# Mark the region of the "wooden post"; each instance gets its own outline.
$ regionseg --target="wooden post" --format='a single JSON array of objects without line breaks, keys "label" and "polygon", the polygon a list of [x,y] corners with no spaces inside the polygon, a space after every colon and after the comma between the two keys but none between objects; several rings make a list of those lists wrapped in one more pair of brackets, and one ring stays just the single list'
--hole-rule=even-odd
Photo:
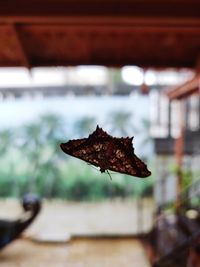
[{"label": "wooden post", "polygon": [[181,195],[183,187],[183,178],[182,167],[183,163],[184,147],[184,108],[184,104],[182,100],[180,100],[179,103],[179,116],[180,130],[179,137],[176,139],[175,144],[175,153],[177,168],[177,184],[176,203],[176,213],[180,213],[181,209]]},{"label": "wooden post", "polygon": [[172,135],[172,128],[171,121],[171,117],[172,113],[171,115],[172,111],[171,104],[171,100],[169,100],[168,105],[168,137],[171,137]]},{"label": "wooden post", "polygon": [[138,196],[137,201],[136,199],[137,203],[137,228],[138,234],[142,234],[143,232],[143,213],[142,215],[143,211],[142,198],[142,196]]}]

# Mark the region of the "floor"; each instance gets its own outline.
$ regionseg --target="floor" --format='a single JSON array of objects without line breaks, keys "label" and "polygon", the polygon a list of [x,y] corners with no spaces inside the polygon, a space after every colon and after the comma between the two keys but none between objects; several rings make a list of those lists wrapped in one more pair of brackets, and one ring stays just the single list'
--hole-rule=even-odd
[{"label": "floor", "polygon": [[128,267],[150,267],[143,248],[141,244],[138,240],[130,239],[95,239],[91,240],[85,239],[76,240],[61,244],[40,244],[25,240],[18,240],[13,243],[2,251],[0,254],[0,267],[44,267],[46,266],[51,267],[65,267],[63,266],[72,267],[119,267],[123,266]]},{"label": "floor", "polygon": [[[143,247],[139,240],[129,237],[124,238],[123,235],[134,235],[142,231],[147,231],[151,228],[152,222],[153,205],[150,200],[143,201],[142,205],[137,201],[129,200],[123,201],[117,200],[113,202],[85,203],[68,202],[58,201],[43,201],[43,207],[40,214],[34,223],[27,230],[23,235],[22,238],[17,240],[0,252],[0,267],[45,267],[43,266],[53,267],[119,267],[123,266],[128,267],[150,267]],[[0,202],[0,218],[13,219],[19,217],[22,212],[19,202],[11,200]],[[93,238],[104,234],[107,238]],[[85,237],[90,235],[90,239]]]}]

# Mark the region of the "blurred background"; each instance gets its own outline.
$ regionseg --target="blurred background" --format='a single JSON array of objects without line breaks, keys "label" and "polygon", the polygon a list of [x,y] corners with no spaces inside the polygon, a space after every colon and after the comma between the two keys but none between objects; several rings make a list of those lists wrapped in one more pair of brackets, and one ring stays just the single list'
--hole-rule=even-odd
[{"label": "blurred background", "polygon": [[[61,266],[80,267],[134,266],[171,267],[181,266],[199,267],[200,261],[199,229],[200,221],[199,199],[200,193],[200,96],[199,91],[200,3],[194,0],[189,5],[186,0],[157,2],[144,0],[142,4],[135,0],[131,1],[126,0],[126,6],[119,0],[118,8],[113,0],[93,3],[89,1],[79,1],[75,4],[68,0],[48,1],[40,11],[41,1],[31,1],[28,6],[23,0],[22,10],[18,8],[20,0],[15,0],[15,6],[10,1],[0,8],[0,197],[0,248],[3,248],[14,239],[19,238],[0,252],[0,263],[4,266]],[[68,156],[61,151],[60,144],[71,139],[84,138],[94,131],[98,125],[113,136],[120,137],[134,136],[133,145],[135,152],[147,165],[153,175],[144,179],[111,172],[112,181],[107,173],[102,173],[96,168],[78,159]]]}]

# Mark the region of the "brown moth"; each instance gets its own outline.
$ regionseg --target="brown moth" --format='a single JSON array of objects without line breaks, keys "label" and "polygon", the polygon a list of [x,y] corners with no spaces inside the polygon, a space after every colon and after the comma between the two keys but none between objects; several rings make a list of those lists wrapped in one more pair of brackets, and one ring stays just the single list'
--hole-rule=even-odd
[{"label": "brown moth", "polygon": [[99,167],[101,172],[104,172],[109,170],[129,175],[143,178],[147,177],[152,174],[147,168],[146,164],[141,160],[134,154],[134,149],[132,143],[133,138],[125,137],[127,138],[121,138],[113,137],[105,132],[104,130],[97,125],[96,130],[86,138],[74,140],[69,141],[60,145],[61,149],[67,154],[85,161],[97,167]]}]

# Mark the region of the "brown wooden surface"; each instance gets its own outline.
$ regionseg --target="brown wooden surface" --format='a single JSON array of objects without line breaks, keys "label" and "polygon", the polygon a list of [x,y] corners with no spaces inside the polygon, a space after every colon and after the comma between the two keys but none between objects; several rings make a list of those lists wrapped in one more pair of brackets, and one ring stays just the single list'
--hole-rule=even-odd
[{"label": "brown wooden surface", "polygon": [[74,15],[103,15],[103,16],[107,15],[111,16],[118,15],[128,15],[158,17],[162,16],[165,17],[184,17],[188,18],[193,17],[199,17],[200,13],[200,4],[198,0],[165,0],[161,1],[157,0],[42,0],[29,0],[28,2],[25,0],[2,0],[0,7],[0,14],[6,16],[17,16],[26,15],[30,16],[47,15]]},{"label": "brown wooden surface", "polygon": [[200,39],[200,2],[196,0],[187,1],[185,0],[170,0],[166,1],[148,0],[102,0],[78,0],[74,1],[70,0],[45,0],[41,1],[37,0],[32,1],[18,0],[5,0],[0,3],[0,66],[24,66],[28,67],[41,66],[64,65],[97,64],[111,66],[120,66],[131,64],[147,67],[187,67],[192,68],[196,66],[199,55]]},{"label": "brown wooden surface", "polygon": [[197,74],[194,78],[188,81],[181,85],[171,89],[167,92],[167,94],[170,100],[186,98],[193,94],[195,94],[200,95],[200,74]]}]

